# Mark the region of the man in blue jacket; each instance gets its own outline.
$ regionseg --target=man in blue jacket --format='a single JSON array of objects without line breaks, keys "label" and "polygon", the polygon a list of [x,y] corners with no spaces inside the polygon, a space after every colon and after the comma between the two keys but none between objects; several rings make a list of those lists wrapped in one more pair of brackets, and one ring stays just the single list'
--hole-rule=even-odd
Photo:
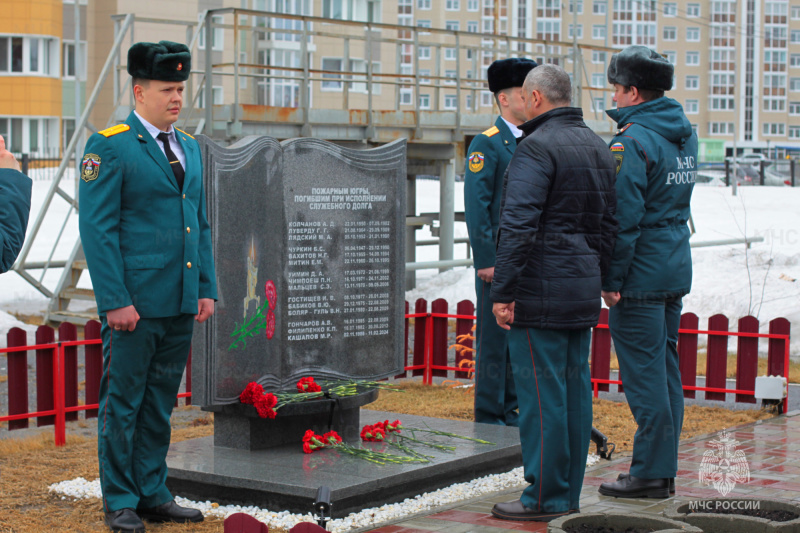
[{"label": "man in blue jacket", "polygon": [[678,102],[663,95],[672,88],[673,66],[659,54],[643,46],[630,46],[612,57],[608,70],[608,80],[613,86],[617,108],[606,111],[619,128],[609,147],[617,163],[617,189],[619,231],[610,266],[603,280],[603,298],[610,308],[609,325],[619,363],[626,397],[638,426],[634,439],[633,455],[629,473],[620,475],[617,481],[602,484],[598,492],[608,496],[666,498],[674,489],[679,441],[683,420],[683,396],[677,350],[678,331],[683,298],[691,289],[692,269],[688,225],[691,195],[695,181],[698,146],[697,137]]},{"label": "man in blue jacket", "polygon": [[14,156],[5,147],[5,141],[0,135],[0,273],[7,272],[13,265],[23,245],[31,204],[32,180],[20,172],[20,167]]},{"label": "man in blue jacket", "polygon": [[518,402],[511,370],[505,331],[498,326],[492,314],[492,303],[489,297],[495,264],[495,251],[504,173],[517,146],[517,140],[523,133],[518,127],[525,121],[525,102],[522,85],[528,72],[537,65],[530,59],[509,58],[492,62],[487,72],[490,91],[494,93],[500,112],[494,126],[474,138],[469,149],[465,173],[465,215],[474,261],[477,304],[475,355],[476,360],[474,413],[476,422],[514,426],[518,425]]},{"label": "man in blue jacket", "polygon": [[170,441],[170,418],[190,348],[194,321],[203,322],[213,314],[217,295],[209,225],[206,216],[199,145],[190,135],[174,127],[182,107],[184,84],[191,70],[191,56],[186,45],[164,41],[157,43],[136,43],[129,49],[127,67],[131,78],[136,107],[124,123],[90,136],[82,162],[80,189],[80,233],[102,323],[104,366],[100,390],[98,437],[98,458],[106,524],[114,531],[143,533],[142,519],[161,522],[198,522],[204,519],[199,511],[178,506],[165,485],[167,475],[166,456]]},{"label": "man in blue jacket", "polygon": [[614,180],[615,172],[614,160],[604,142],[584,124],[581,108],[570,107],[571,85],[568,74],[558,66],[546,64],[531,70],[524,83],[528,121],[520,126],[526,135],[518,146],[506,173],[498,238],[497,259],[491,291],[493,310],[499,325],[508,331],[509,347],[520,407],[520,433],[525,479],[529,484],[519,500],[495,504],[491,514],[504,520],[545,521],[578,511],[592,424],[592,401],[588,360],[591,330],[599,320],[601,277],[610,258],[616,229]]}]

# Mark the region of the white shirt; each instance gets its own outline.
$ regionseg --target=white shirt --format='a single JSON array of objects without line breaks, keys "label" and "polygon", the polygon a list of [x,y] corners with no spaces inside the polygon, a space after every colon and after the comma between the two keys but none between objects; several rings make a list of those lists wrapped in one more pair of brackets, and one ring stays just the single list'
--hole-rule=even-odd
[{"label": "white shirt", "polygon": [[[170,147],[174,154],[175,154],[184,170],[186,169],[186,159],[185,154],[180,143],[177,141],[174,127],[171,124],[168,132]],[[139,113],[134,110],[136,116],[146,128],[156,142],[157,145],[166,156],[163,143],[156,137],[163,132],[154,126],[142,117]]]},{"label": "white shirt", "polygon": [[521,130],[515,125],[511,123],[501,116],[501,117],[506,124],[509,128],[511,132],[516,138],[520,138],[523,134],[522,130]]}]

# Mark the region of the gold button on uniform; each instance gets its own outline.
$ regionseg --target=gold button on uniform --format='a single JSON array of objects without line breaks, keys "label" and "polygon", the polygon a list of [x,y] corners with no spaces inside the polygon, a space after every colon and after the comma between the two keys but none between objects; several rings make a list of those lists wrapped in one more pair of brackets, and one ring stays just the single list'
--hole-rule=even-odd
[{"label": "gold button on uniform", "polygon": [[182,197],[184,200],[186,197],[186,196],[184,193]]},{"label": "gold button on uniform", "polygon": [[190,227],[187,227],[186,229],[187,233],[190,233],[191,229],[190,231]]},{"label": "gold button on uniform", "polygon": [[191,269],[192,265],[191,262],[187,262],[187,268]]}]

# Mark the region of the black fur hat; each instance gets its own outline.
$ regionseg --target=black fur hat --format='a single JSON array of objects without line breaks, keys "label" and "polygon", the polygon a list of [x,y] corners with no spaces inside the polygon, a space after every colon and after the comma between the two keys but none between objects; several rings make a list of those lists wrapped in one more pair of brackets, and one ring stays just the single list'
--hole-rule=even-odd
[{"label": "black fur hat", "polygon": [[134,78],[165,81],[184,81],[188,79],[191,69],[191,55],[187,45],[168,41],[161,41],[157,43],[139,42],[131,46],[128,52],[127,72]]},{"label": "black fur hat", "polygon": [[628,87],[633,86],[639,89],[668,91],[672,89],[674,70],[674,66],[661,55],[645,46],[633,45],[612,56],[607,72],[608,81],[612,84],[616,83]]},{"label": "black fur hat", "polygon": [[494,61],[488,68],[488,78],[489,90],[493,93],[512,87],[521,87],[529,71],[536,67],[537,63],[533,60],[522,58],[509,58]]}]

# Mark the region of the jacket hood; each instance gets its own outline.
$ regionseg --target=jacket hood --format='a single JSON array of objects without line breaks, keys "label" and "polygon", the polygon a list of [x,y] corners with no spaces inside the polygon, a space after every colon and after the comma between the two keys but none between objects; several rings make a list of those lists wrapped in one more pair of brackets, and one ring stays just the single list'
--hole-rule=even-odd
[{"label": "jacket hood", "polygon": [[652,130],[673,143],[681,144],[687,140],[693,133],[692,127],[681,106],[676,100],[666,97],[662,97],[638,105],[621,108],[606,110],[607,115],[617,123],[618,129],[629,123],[634,123]]}]

